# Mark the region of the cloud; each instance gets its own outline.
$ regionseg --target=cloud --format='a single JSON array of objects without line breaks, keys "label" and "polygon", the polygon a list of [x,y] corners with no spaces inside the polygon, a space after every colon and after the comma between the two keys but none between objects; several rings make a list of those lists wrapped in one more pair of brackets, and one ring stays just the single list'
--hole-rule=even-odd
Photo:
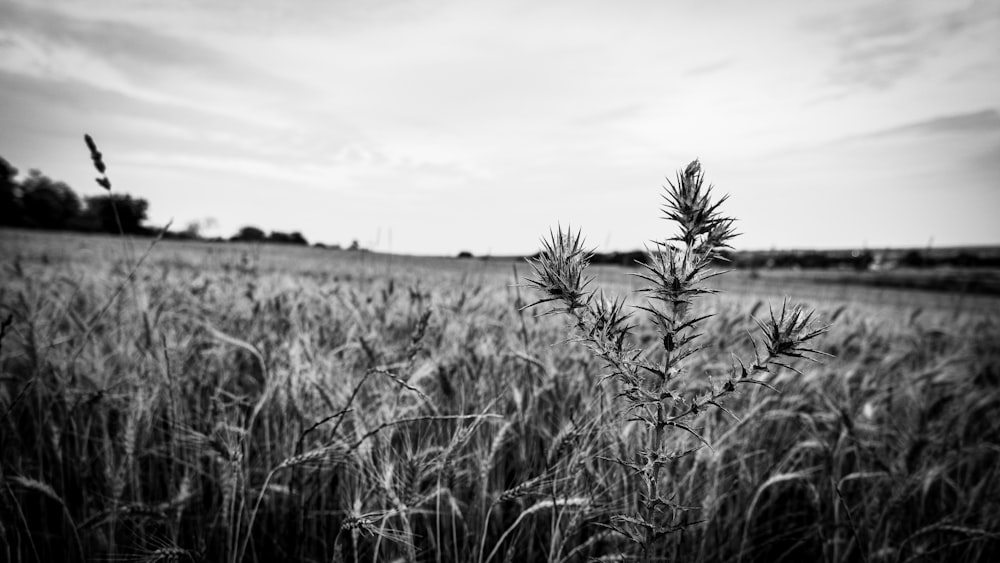
[{"label": "cloud", "polygon": [[716,73],[726,69],[732,66],[735,61],[732,59],[726,59],[711,63],[690,68],[682,72],[686,76],[698,76]]},{"label": "cloud", "polygon": [[587,126],[618,122],[618,121],[631,119],[640,115],[645,107],[645,104],[636,103],[624,105],[584,116],[573,120],[571,124],[582,126]]},{"label": "cloud", "polygon": [[986,176],[991,179],[988,184],[991,189],[996,190],[998,186],[995,180],[1000,176],[1000,142],[996,142],[991,146],[969,159],[970,165],[976,169],[980,170]]},{"label": "cloud", "polygon": [[250,91],[256,94],[283,89],[304,89],[302,85],[291,85],[269,72],[201,40],[192,29],[187,35],[174,35],[151,23],[127,20],[132,12],[123,9],[120,18],[106,18],[99,15],[78,16],[66,10],[58,11],[10,2],[0,4],[0,69],[37,77],[78,81],[152,100],[194,105],[208,103],[206,93],[223,89]]},{"label": "cloud", "polygon": [[11,2],[0,5],[0,27],[7,35],[30,39],[41,43],[48,49],[61,47],[84,50],[118,62],[131,65],[138,63],[185,67],[196,66],[213,68],[225,64],[225,59],[217,52],[195,41],[165,35],[152,28],[121,21],[83,19],[68,14]]},{"label": "cloud", "polygon": [[954,8],[949,4],[929,2],[868,3],[854,10],[847,10],[809,18],[803,22],[806,29],[831,37],[839,55],[828,76],[833,83],[843,85],[861,85],[876,89],[885,89],[923,68],[931,58],[944,54],[955,56],[963,65],[977,64],[977,60],[964,51],[959,44],[981,32],[987,35],[997,28],[1000,21],[1000,10],[995,2],[973,2],[967,6]]},{"label": "cloud", "polygon": [[995,132],[1000,131],[1000,113],[994,109],[986,109],[976,112],[941,116],[919,121],[844,139],[842,141],[896,137],[922,136],[953,133],[961,134],[966,133]]},{"label": "cloud", "polygon": [[[256,153],[275,152],[283,156],[273,145],[283,145],[273,141],[282,128],[250,119],[229,116],[191,106],[146,99],[100,85],[64,79],[38,77],[0,70],[0,86],[4,93],[4,104],[0,105],[0,118],[12,136],[27,130],[45,130],[62,134],[72,131],[74,137],[86,130],[100,129],[113,130],[126,146],[156,146],[168,151],[196,147],[201,151],[219,154],[233,154],[251,149]],[[351,135],[344,135],[342,143]]]},{"label": "cloud", "polygon": [[[754,161],[754,174],[771,174],[774,184],[771,189],[781,189],[781,198],[798,197],[798,205],[815,205],[831,212],[836,209],[851,216],[853,221],[869,230],[868,241],[876,234],[888,241],[920,240],[921,221],[945,230],[954,244],[975,240],[988,241],[978,229],[982,221],[989,221],[986,209],[996,208],[1000,145],[1000,112],[992,108],[980,111],[936,116],[837,140],[768,156]],[[835,223],[818,222],[814,228],[836,229]],[[969,217],[968,221],[958,220],[960,210]],[[858,219],[859,212],[868,217]],[[880,217],[888,222],[879,224]]]},{"label": "cloud", "polygon": [[[996,65],[986,33],[991,25],[946,5],[897,2],[892,10],[860,6],[857,0],[836,5],[772,2],[767,9],[731,1],[726,7],[642,2],[607,4],[382,0],[358,1],[184,0],[0,0],[0,104],[1,150],[23,167],[36,165],[74,185],[95,187],[79,137],[86,131],[97,136],[121,185],[136,186],[162,216],[194,219],[209,213],[230,224],[247,219],[275,228],[281,214],[306,234],[339,237],[363,232],[373,217],[392,223],[414,249],[450,248],[456,228],[467,228],[469,250],[531,248],[551,219],[605,225],[621,240],[640,240],[660,222],[641,223],[630,216],[636,201],[658,202],[654,188],[665,169],[700,155],[705,162],[736,163],[719,171],[722,185],[747,186],[747,199],[763,201],[775,184],[806,192],[817,183],[851,182],[850,173],[874,171],[887,192],[932,168],[965,175],[966,161],[997,145],[993,133],[971,133],[996,121],[995,109],[955,116],[967,109],[996,108]],[[805,13],[836,12],[807,30],[798,25]],[[793,146],[807,154],[757,158]],[[960,79],[949,78],[978,64],[981,70]],[[309,207],[279,205],[309,197]],[[823,108],[801,103],[825,95]],[[868,142],[844,143],[846,135],[859,135]],[[829,208],[847,207],[830,195]]]},{"label": "cloud", "polygon": [[[358,1],[297,0],[286,2],[269,0],[173,0],[166,2],[158,0],[47,0],[43,3],[48,11],[74,15],[82,20],[126,21],[155,30],[169,30],[174,33],[183,31],[192,38],[202,35],[237,35],[250,33],[261,36],[298,33],[336,34],[357,33],[359,29],[433,18],[444,8],[455,4],[454,0],[435,0],[418,2],[414,0],[376,0]],[[32,0],[4,0],[12,4],[20,3],[21,10],[32,4]]]}]

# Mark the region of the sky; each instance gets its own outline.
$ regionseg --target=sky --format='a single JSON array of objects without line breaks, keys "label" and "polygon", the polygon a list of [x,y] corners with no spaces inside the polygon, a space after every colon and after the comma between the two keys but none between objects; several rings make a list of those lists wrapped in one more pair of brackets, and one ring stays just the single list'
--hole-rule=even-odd
[{"label": "sky", "polygon": [[673,234],[660,212],[664,184],[696,157],[718,194],[730,194],[724,210],[738,219],[737,249],[1000,245],[1000,0],[676,1],[282,0],[0,0],[0,155],[24,173],[35,167],[85,196],[99,194],[82,134],[92,134],[104,155],[115,190],[148,199],[152,224],[203,225],[207,234],[228,236],[244,225],[303,233],[309,240],[411,254],[527,254],[556,225],[572,225],[598,250],[628,250]]}]

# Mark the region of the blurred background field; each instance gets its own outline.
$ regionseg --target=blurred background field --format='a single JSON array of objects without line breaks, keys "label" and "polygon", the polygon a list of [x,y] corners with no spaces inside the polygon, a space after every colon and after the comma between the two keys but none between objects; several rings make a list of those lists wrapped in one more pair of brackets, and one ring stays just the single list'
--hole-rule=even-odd
[{"label": "blurred background field", "polygon": [[[600,384],[603,367],[568,339],[563,320],[519,310],[538,297],[519,285],[528,269],[523,260],[413,257],[284,245],[190,242],[0,229],[0,317],[7,319],[0,352],[1,559],[10,561],[109,560],[250,561],[415,560],[428,561],[584,561],[629,551],[629,544],[600,524],[636,497],[623,468],[607,459],[630,450],[632,426],[617,414],[613,387]],[[768,382],[782,391],[747,390],[726,405],[740,420],[717,411],[703,414],[696,425],[711,444],[675,462],[662,480],[688,510],[676,516],[691,525],[667,541],[658,557],[679,561],[990,561],[1000,550],[1000,309],[996,271],[989,269],[814,270],[785,268],[741,268],[713,280],[722,293],[704,298],[697,307],[717,315],[706,322],[704,347],[685,376],[683,393],[694,393],[752,351],[746,331],[784,299],[814,307],[831,330],[817,345],[836,357],[771,374]],[[623,267],[599,265],[594,283],[617,295],[640,287]],[[698,446],[692,437],[673,436],[678,451]]]}]

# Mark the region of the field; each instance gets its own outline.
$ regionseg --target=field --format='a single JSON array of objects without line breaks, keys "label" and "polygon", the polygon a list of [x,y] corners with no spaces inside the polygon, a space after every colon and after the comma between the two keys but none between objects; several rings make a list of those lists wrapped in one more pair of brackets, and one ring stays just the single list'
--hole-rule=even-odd
[{"label": "field", "polygon": [[[525,262],[418,258],[293,247],[163,241],[0,230],[0,319],[6,319],[0,353],[0,561],[581,561],[647,557],[667,561],[996,561],[1000,543],[1000,297],[819,282],[801,273],[733,272],[711,280],[723,292],[698,298],[697,310],[715,315],[702,323],[701,351],[687,361],[676,393],[693,396],[725,378],[735,360],[755,356],[747,332],[786,296],[815,309],[819,321],[832,327],[812,344],[834,357],[772,369],[761,385],[740,385],[722,406],[696,415],[691,431],[666,431],[664,449],[676,453],[658,474],[676,529],[646,553],[608,525],[614,514],[632,511],[643,493],[624,460],[638,459],[640,424],[623,415],[615,381],[602,382],[606,367],[570,336],[566,318],[520,307],[541,297],[520,278],[530,272]],[[595,268],[598,284],[612,294],[628,295],[641,281],[611,266]]]}]

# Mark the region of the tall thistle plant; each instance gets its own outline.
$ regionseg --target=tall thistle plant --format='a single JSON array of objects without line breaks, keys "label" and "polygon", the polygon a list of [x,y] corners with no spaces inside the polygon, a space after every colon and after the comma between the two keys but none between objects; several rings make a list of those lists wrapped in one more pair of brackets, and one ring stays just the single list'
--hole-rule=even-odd
[{"label": "tall thistle plant", "polygon": [[[734,356],[732,367],[723,379],[711,382],[706,392],[685,395],[681,378],[687,360],[699,350],[699,327],[711,314],[700,315],[692,309],[696,297],[717,292],[705,283],[724,272],[713,270],[713,264],[724,259],[722,252],[736,235],[733,219],[719,211],[726,197],[713,201],[712,186],[706,187],[700,163],[696,160],[677,174],[676,182],[668,182],[663,210],[666,219],[678,225],[677,234],[662,241],[654,241],[640,272],[634,273],[647,284],[645,305],[628,306],[623,296],[611,300],[589,287],[593,279],[585,274],[593,253],[585,249],[579,232],[559,228],[547,238],[538,257],[530,261],[534,274],[526,281],[544,295],[529,307],[549,303],[549,313],[562,313],[570,317],[573,336],[606,364],[609,378],[617,382],[618,395],[625,400],[620,412],[625,419],[642,425],[643,444],[627,459],[614,459],[635,474],[642,491],[632,513],[613,515],[608,526],[637,545],[643,560],[651,560],[659,542],[686,525],[677,516],[682,509],[663,488],[660,474],[666,464],[684,454],[668,450],[664,432],[675,430],[685,431],[707,444],[691,424],[696,415],[713,407],[727,411],[722,401],[744,384],[771,386],[759,378],[775,366],[789,367],[786,360],[822,353],[807,346],[829,327],[813,327],[812,313],[782,305],[781,312],[765,321],[755,320],[761,331],[759,342],[751,336],[755,358],[748,363]],[[638,345],[636,317],[641,315],[651,323],[659,337],[649,346]]]}]

